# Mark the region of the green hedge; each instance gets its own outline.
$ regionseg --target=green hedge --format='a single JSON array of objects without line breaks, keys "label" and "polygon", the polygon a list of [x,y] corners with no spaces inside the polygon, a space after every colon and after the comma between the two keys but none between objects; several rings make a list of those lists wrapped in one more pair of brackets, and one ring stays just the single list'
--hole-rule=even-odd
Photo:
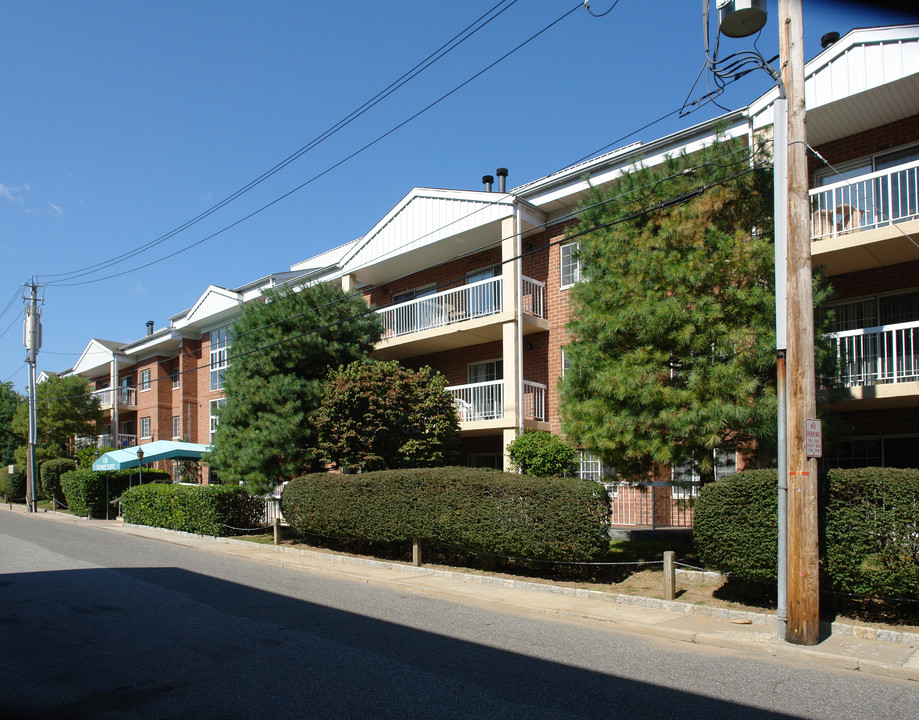
[{"label": "green hedge", "polygon": [[97,473],[90,470],[76,469],[64,473],[60,478],[60,483],[67,508],[75,515],[97,518],[115,517],[114,501],[127,485],[127,478],[117,479],[105,473]]},{"label": "green hedge", "polygon": [[485,469],[449,467],[443,468],[380,471],[358,475],[314,474],[297,478],[287,485],[281,499],[281,509],[287,522],[300,533],[359,539],[375,542],[408,541],[415,537],[455,545],[479,552],[543,560],[588,560],[608,549],[609,498],[601,484],[570,478],[541,478]]},{"label": "green hedge", "polygon": [[777,471],[773,469],[743,471],[703,486],[694,506],[693,533],[699,555],[705,567],[721,571],[741,580],[775,582],[777,578]]},{"label": "green hedge", "polygon": [[825,528],[826,544],[825,569],[836,590],[853,594],[901,598],[919,599],[919,470],[884,468],[832,469],[828,476],[828,494],[825,506]]},{"label": "green hedge", "polygon": [[24,502],[26,496],[27,474],[18,466],[14,466],[14,473],[8,473],[8,466],[3,466],[0,476],[0,494],[4,495],[7,499],[16,502]]},{"label": "green hedge", "polygon": [[50,500],[54,499],[59,502],[63,502],[65,500],[60,481],[61,476],[66,472],[76,469],[77,463],[73,460],[65,458],[44,461],[40,467],[41,490],[42,498]]},{"label": "green hedge", "polygon": [[122,514],[125,522],[213,536],[222,536],[236,534],[242,529],[259,527],[264,516],[264,499],[250,494],[242,487],[218,485],[198,486],[151,483],[133,487],[121,496]]}]

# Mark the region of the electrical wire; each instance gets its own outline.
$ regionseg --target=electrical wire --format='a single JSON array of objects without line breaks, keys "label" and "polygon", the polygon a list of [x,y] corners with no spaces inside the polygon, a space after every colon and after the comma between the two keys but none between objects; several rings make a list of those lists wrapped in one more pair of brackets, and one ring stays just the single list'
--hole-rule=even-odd
[{"label": "electrical wire", "polygon": [[55,286],[72,286],[99,282],[126,274],[170,258],[217,236],[256,215],[310,184],[371,147],[433,107],[517,51],[566,17],[575,10],[568,12],[481,71],[389,131],[287,193],[239,220],[210,235],[175,252],[130,270],[79,283],[67,282],[91,274],[120,263],[150,249],[198,223],[276,173],[349,124],[425,70],[510,8],[520,0],[511,0],[504,8],[497,9],[509,0],[503,0],[499,3],[380,93],[327,130],[308,144],[258,178],[186,223],[150,242],[115,258],[76,271],[41,276],[45,278],[58,278],[55,282],[47,283]]},{"label": "electrical wire", "polygon": [[[564,234],[561,238],[501,261],[501,265],[523,259],[537,252],[559,245],[568,243],[575,239],[599,230],[605,229],[634,220],[644,215],[687,202],[714,188],[745,176],[760,169],[756,167],[750,167],[716,182],[703,185],[679,195],[639,209],[621,218],[580,230],[575,233]],[[228,354],[227,364],[237,359],[265,351],[284,344],[321,332],[333,329],[345,323],[376,313],[376,309],[369,308],[361,312],[335,321],[319,327],[311,328],[300,333],[277,340],[242,353]],[[40,398],[39,402],[48,402],[74,399],[92,396],[91,392],[72,395],[47,398]],[[179,377],[211,366],[210,362],[203,363],[179,372]],[[173,381],[173,376],[158,378],[152,378],[149,382]],[[299,313],[294,317],[314,312],[319,308],[314,308],[305,313]]]}]

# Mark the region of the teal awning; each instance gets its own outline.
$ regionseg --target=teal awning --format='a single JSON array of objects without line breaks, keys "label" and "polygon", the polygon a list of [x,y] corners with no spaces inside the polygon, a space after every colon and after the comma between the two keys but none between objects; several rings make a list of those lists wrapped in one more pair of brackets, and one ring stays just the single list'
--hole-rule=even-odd
[{"label": "teal awning", "polygon": [[170,459],[197,460],[210,450],[210,445],[184,442],[159,440],[139,446],[119,450],[115,450],[105,453],[94,462],[92,467],[93,471],[108,471],[136,467],[140,465],[137,453],[139,449],[144,451],[143,461],[145,465],[161,460]]}]

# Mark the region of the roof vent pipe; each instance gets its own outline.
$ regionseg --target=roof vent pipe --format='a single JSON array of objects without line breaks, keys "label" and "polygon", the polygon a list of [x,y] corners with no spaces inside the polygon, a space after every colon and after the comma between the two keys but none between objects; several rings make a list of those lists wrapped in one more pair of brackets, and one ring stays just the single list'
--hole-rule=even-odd
[{"label": "roof vent pipe", "polygon": [[484,190],[487,192],[492,192],[492,186],[494,182],[494,177],[490,175],[486,175],[482,177],[482,181],[484,185]]},{"label": "roof vent pipe", "polygon": [[825,34],[821,37],[821,47],[825,49],[839,40],[840,36],[838,32],[833,31]]},{"label": "roof vent pipe", "polygon": [[507,168],[499,168],[496,170],[496,174],[498,177],[498,191],[501,193],[506,193],[506,180],[508,173]]},{"label": "roof vent pipe", "polygon": [[147,321],[146,323],[147,333],[146,333],[148,336],[153,334],[154,330],[154,321]]}]

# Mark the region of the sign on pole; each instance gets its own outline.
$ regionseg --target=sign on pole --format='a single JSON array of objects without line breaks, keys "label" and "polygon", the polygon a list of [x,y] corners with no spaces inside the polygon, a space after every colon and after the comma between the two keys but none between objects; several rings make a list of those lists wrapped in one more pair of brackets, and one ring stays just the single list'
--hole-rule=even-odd
[{"label": "sign on pole", "polygon": [[806,456],[809,458],[822,458],[822,422],[817,419],[811,419],[809,418],[805,420],[805,434]]}]

